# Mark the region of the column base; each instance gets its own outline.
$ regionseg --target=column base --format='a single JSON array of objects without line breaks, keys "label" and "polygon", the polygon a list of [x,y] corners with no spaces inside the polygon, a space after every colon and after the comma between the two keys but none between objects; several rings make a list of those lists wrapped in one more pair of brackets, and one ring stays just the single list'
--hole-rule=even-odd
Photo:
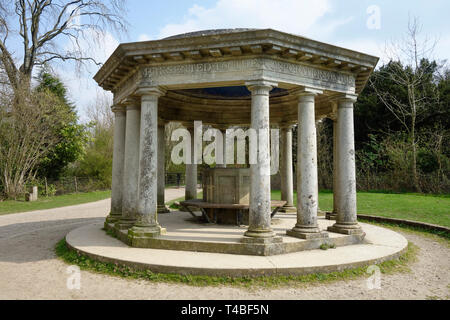
[{"label": "column base", "polygon": [[343,234],[348,235],[360,235],[364,234],[364,232],[359,224],[343,224],[338,222],[332,226],[328,227],[328,231],[330,232]]},{"label": "column base", "polygon": [[159,214],[163,214],[170,213],[170,210],[165,206],[167,205],[158,205],[157,208],[157,213]]},{"label": "column base", "polygon": [[327,220],[336,220],[337,218],[337,213],[333,212],[326,212],[326,216],[325,216]]},{"label": "column base", "polygon": [[120,215],[109,214],[106,218],[105,223],[108,224],[114,224],[118,222],[123,217]]},{"label": "column base", "polygon": [[136,239],[140,239],[153,238],[166,234],[166,229],[161,227],[162,226],[156,225],[158,226],[134,226],[128,230],[128,238],[131,240]]},{"label": "column base", "polygon": [[249,230],[244,233],[245,238],[244,239],[250,238],[255,239],[270,239],[275,237],[275,233],[270,229],[266,230]]},{"label": "column base", "polygon": [[115,223],[114,228],[118,230],[123,230],[132,228],[136,222],[136,220],[134,219],[125,219],[121,218],[118,222]]},{"label": "column base", "polygon": [[285,206],[281,208],[278,212],[285,213],[297,213],[297,208],[293,206]]},{"label": "column base", "polygon": [[282,237],[280,236],[276,236],[275,233],[272,237],[260,238],[262,237],[256,238],[258,237],[251,237],[244,235],[244,236],[241,240],[240,239],[241,243],[250,244],[267,244],[282,243],[283,241]]},{"label": "column base", "polygon": [[292,229],[293,230],[289,230],[285,233],[289,236],[293,237],[307,240],[310,239],[319,239],[328,238],[329,236],[327,232],[325,232],[321,231],[318,227],[313,227],[297,226]]}]

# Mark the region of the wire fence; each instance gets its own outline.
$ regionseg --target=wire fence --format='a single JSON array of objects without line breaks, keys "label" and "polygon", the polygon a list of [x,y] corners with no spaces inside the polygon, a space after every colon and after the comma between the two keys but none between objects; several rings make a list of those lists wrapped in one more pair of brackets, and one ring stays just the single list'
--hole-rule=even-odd
[{"label": "wire fence", "polygon": [[26,189],[31,190],[33,186],[38,186],[38,192],[40,196],[51,196],[68,194],[75,193],[84,193],[88,192],[110,190],[110,182],[98,179],[86,177],[65,177],[58,179],[50,179],[44,178],[38,181],[29,184]]},{"label": "wire fence", "polygon": [[[50,179],[44,178],[29,184],[26,187],[27,192],[30,192],[34,186],[38,186],[38,194],[41,196],[53,196],[76,193],[84,193],[88,192],[110,190],[111,188],[111,182],[93,178],[85,177],[65,177],[58,179]],[[185,173],[166,173],[165,178],[165,186],[171,188],[180,188],[185,186]],[[201,184],[202,178],[201,172],[199,173],[197,181]]]}]

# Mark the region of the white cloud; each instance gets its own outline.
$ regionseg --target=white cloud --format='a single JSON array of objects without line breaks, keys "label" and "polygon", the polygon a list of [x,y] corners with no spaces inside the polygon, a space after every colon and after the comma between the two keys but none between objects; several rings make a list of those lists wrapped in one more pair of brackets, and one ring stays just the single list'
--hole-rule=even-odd
[{"label": "white cloud", "polygon": [[160,31],[159,37],[165,37],[187,32],[209,29],[224,28],[237,28],[241,27],[254,28],[270,28],[292,33],[314,37],[322,38],[334,31],[334,29],[349,22],[352,18],[335,21],[330,20],[326,22],[322,21],[319,23],[320,19],[333,10],[329,0],[317,0],[313,1],[307,0],[218,0],[214,7],[210,8],[195,5],[189,9],[184,22],[179,24],[169,24],[163,27]]},{"label": "white cloud", "polygon": [[140,42],[153,40],[152,39],[148,34],[140,34],[138,38],[139,43]]}]

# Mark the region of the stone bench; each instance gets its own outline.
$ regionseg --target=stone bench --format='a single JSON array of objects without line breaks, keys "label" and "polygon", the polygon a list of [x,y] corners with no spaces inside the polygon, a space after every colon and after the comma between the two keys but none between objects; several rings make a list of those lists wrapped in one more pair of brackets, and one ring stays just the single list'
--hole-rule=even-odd
[{"label": "stone bench", "polygon": [[[249,204],[227,204],[211,203],[198,199],[196,200],[192,200],[184,201],[180,202],[180,206],[190,213],[193,217],[198,218],[198,217],[190,208],[192,207],[200,209],[202,213],[202,217],[209,223],[216,223],[217,220],[216,211],[212,220],[204,209],[228,209],[236,211],[236,224],[241,226],[242,218],[242,214],[244,210],[249,210]],[[274,208],[271,214],[272,219],[282,207],[287,203],[286,201],[272,200],[271,203],[271,208]]]}]

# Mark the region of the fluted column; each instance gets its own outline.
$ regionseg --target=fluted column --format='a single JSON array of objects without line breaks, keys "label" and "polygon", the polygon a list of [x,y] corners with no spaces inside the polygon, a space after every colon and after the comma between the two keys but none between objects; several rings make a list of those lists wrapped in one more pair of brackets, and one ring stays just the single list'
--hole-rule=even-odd
[{"label": "fluted column", "polygon": [[156,87],[151,87],[147,88],[140,88],[137,92],[141,97],[141,113],[140,136],[140,145],[139,160],[140,164],[139,177],[138,200],[136,222],[131,230],[129,230],[128,237],[134,239],[150,238],[160,235],[164,230],[159,226],[157,218],[157,182],[158,160],[157,156],[158,148],[158,98],[166,92]]},{"label": "fluted column", "polygon": [[158,154],[157,159],[158,157],[157,192],[157,210],[159,214],[169,213],[170,211],[165,204],[165,123],[162,122],[158,124]]},{"label": "fluted column", "polygon": [[120,220],[122,216],[122,202],[124,161],[125,145],[126,123],[126,108],[119,106],[113,106],[112,109],[115,117],[114,126],[114,138],[113,155],[112,178],[111,207],[110,215],[106,218],[106,223],[114,223]]},{"label": "fluted column", "polygon": [[280,175],[282,188],[282,200],[287,201],[286,205],[279,212],[298,212],[294,205],[294,201],[293,196],[294,196],[293,187],[293,175],[292,152],[292,126],[288,125],[286,126],[281,126],[281,158]]},{"label": "fluted column", "polygon": [[274,233],[271,228],[271,216],[270,161],[270,134],[269,111],[269,96],[271,89],[278,84],[266,81],[253,81],[246,84],[252,93],[251,110],[251,129],[256,131],[258,141],[257,164],[250,164],[250,197],[249,220],[249,226],[248,230],[245,234],[246,238],[261,239],[265,241],[274,237]]},{"label": "fluted column", "polygon": [[338,101],[337,130],[336,129],[338,153],[337,151],[337,175],[336,180],[337,196],[337,220],[336,224],[328,228],[329,231],[345,234],[362,234],[363,232],[357,221],[356,184],[355,152],[354,139],[354,130],[353,107],[356,100],[356,96],[350,95],[346,95]]},{"label": "fluted column", "polygon": [[297,224],[293,229],[287,232],[288,235],[304,239],[327,237],[327,233],[321,232],[318,226],[317,220],[318,206],[318,180],[317,157],[317,146],[315,116],[315,96],[323,92],[313,89],[306,88],[297,91],[299,98],[298,110],[299,126],[298,130],[297,165]]},{"label": "fluted column", "polygon": [[124,157],[123,186],[122,184],[122,217],[118,223],[116,223],[116,227],[120,229],[127,229],[133,226],[136,220],[139,171],[139,147],[141,110],[139,105],[135,102],[129,101],[126,110],[126,125]]},{"label": "fluted column", "polygon": [[194,127],[188,128],[191,138],[191,164],[186,164],[185,183],[186,181],[185,198],[187,200],[197,199],[197,164],[195,164],[195,152]]}]

